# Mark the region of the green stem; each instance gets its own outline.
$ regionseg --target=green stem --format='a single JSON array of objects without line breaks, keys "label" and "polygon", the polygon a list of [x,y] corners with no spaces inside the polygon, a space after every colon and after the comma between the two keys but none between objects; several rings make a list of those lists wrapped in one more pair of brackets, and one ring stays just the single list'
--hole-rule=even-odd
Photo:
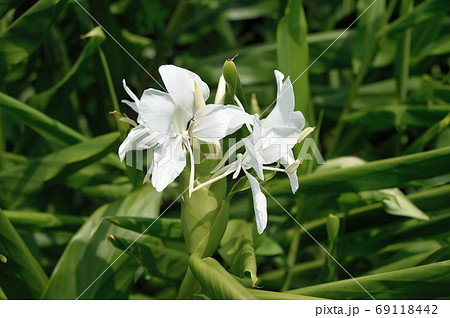
[{"label": "green stem", "polygon": [[184,23],[182,20],[183,18],[189,2],[189,0],[180,0],[178,3],[176,8],[169,22],[168,26],[166,30],[167,37],[172,41],[174,40],[176,36],[179,31],[180,26]]},{"label": "green stem", "polygon": [[291,242],[288,253],[286,262],[287,264],[286,273],[283,284],[281,288],[282,292],[290,289],[291,284],[294,273],[293,269],[295,265],[298,253],[300,241],[301,236],[303,232],[303,231],[300,227],[298,228],[297,228],[291,241]]},{"label": "green stem", "polygon": [[370,46],[368,50],[368,54],[366,55],[360,68],[356,79],[352,83],[349,95],[340,116],[338,120],[337,127],[335,128],[334,135],[327,153],[328,158],[336,156],[341,153],[337,148],[338,145],[345,128],[345,123],[343,120],[344,116],[351,110],[352,104],[363,81],[371,64],[376,52],[377,47],[381,37],[380,32],[385,26],[388,22],[392,14],[397,3],[397,0],[392,0],[390,3],[385,16],[379,27],[375,37]]},{"label": "green stem", "polygon": [[[398,47],[396,59],[396,62],[394,66],[394,73],[395,73],[400,104],[401,103],[405,102],[407,95],[407,83],[409,75],[410,54],[411,44],[411,39],[412,31],[410,27],[409,29],[405,30],[403,35],[398,40]],[[400,15],[406,15],[413,10],[414,0],[401,0]]]},{"label": "green stem", "polygon": [[102,66],[104,70],[108,88],[113,105],[114,110],[118,112],[120,112],[120,108],[118,102],[117,95],[116,95],[114,86],[110,71],[110,69],[107,60],[101,47],[98,47],[98,51]]}]

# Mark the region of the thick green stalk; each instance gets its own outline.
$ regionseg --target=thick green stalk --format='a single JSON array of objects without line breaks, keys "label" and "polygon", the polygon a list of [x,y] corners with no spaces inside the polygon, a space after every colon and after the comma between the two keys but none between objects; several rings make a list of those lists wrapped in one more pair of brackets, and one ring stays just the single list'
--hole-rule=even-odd
[{"label": "thick green stalk", "polygon": [[[226,199],[226,180],[225,178],[214,183],[209,187],[202,188],[189,195],[189,191],[186,191],[182,198],[181,211],[181,219],[186,248],[189,255],[197,252],[202,257],[211,256],[217,249],[225,231],[227,225],[229,213],[228,208],[229,203]],[[188,269],[179,291],[177,299],[186,299],[191,298],[193,293],[200,288],[189,268]],[[203,182],[209,179],[212,168],[217,164],[216,160],[204,160],[201,164],[196,165],[196,176],[199,182]],[[183,190],[188,188],[189,184],[190,170],[185,169],[180,176],[180,183]]]}]

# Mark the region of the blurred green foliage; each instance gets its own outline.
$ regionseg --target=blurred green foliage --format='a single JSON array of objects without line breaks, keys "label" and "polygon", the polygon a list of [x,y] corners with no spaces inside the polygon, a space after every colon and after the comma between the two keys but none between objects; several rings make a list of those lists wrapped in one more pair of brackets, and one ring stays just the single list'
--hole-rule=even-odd
[{"label": "blurred green foliage", "polygon": [[[377,299],[450,299],[450,210],[447,202],[450,194],[450,72],[450,8],[444,0],[319,1],[234,0],[116,0],[46,0],[32,1],[0,1],[0,209],[0,299],[175,299],[186,271],[191,270],[191,278],[197,282],[194,299],[308,299],[312,297],[335,299],[370,299],[369,295],[323,251],[329,249],[333,257]],[[328,164],[319,167],[315,161],[305,161],[299,170],[300,188],[294,197],[285,176],[277,175],[263,185],[276,200],[268,196],[269,226],[262,236],[256,234],[250,195],[242,182],[235,185],[228,226],[219,248],[211,258],[201,259],[198,254],[188,255],[182,238],[179,203],[171,204],[183,190],[176,182],[161,194],[143,183],[144,173],[119,162],[116,152],[121,139],[115,117],[108,113],[119,108],[132,119],[137,115],[119,101],[126,96],[121,83],[124,78],[137,94],[149,87],[161,89],[157,68],[163,64],[175,64],[196,72],[215,91],[224,61],[238,54],[235,61],[248,106],[264,111],[277,97],[273,69],[282,70],[294,83],[296,108],[303,111],[309,124],[317,126],[314,137]],[[130,248],[126,248],[154,221],[154,225]]]}]

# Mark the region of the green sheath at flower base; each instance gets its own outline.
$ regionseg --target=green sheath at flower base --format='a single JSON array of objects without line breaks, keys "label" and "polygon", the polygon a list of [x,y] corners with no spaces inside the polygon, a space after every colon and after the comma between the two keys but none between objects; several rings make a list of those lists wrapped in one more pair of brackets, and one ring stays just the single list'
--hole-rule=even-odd
[{"label": "green sheath at flower base", "polygon": [[[181,209],[181,219],[186,248],[189,255],[197,253],[202,257],[211,256],[217,249],[227,226],[229,215],[229,200],[226,200],[226,179],[222,179],[208,187],[203,188],[189,195],[188,191],[183,195]],[[179,299],[190,299],[192,296],[200,287],[196,279],[193,275],[190,269],[188,269],[184,278],[177,297]],[[203,182],[210,178],[210,172],[217,163],[216,160],[205,160],[200,164],[196,166],[196,176],[199,182]],[[180,176],[180,183],[184,190],[189,186],[189,171],[185,169]]]},{"label": "green sheath at flower base", "polygon": [[[213,184],[208,188],[203,188],[195,192],[189,197],[187,191],[183,197],[181,209],[181,216],[182,226],[186,247],[189,254],[197,252],[203,257],[210,256],[215,252],[221,240],[226,228],[228,220],[228,202],[225,202],[226,192],[226,178]],[[196,166],[196,177],[199,177],[198,181],[202,182],[210,177],[209,173],[216,163],[215,160],[205,160],[200,164]],[[186,169],[180,176],[181,185],[185,188],[188,188],[189,174]]]}]

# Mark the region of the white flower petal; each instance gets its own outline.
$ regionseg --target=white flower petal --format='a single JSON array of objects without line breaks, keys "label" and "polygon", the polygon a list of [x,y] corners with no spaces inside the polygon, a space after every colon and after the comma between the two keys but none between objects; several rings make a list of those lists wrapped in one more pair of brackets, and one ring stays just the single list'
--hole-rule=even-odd
[{"label": "white flower petal", "polygon": [[[290,181],[291,188],[294,194],[298,190],[299,186],[298,180],[297,171],[292,172],[294,173],[287,174]],[[295,159],[292,151],[290,151],[287,156],[285,156],[280,159],[280,163],[285,167],[287,167],[291,164],[295,162]]]},{"label": "white flower petal", "polygon": [[194,118],[195,122],[193,129],[193,135],[200,140],[207,142],[215,142],[236,131],[245,123],[251,124],[253,121],[253,116],[242,111],[239,107],[232,105],[218,105],[212,104],[204,107],[197,111]]},{"label": "white flower petal", "polygon": [[157,140],[159,139],[157,135],[151,133],[147,128],[142,125],[138,125],[138,126],[130,130],[129,134],[120,146],[118,151],[120,159],[122,162],[128,152],[134,150],[141,150],[148,149],[153,147],[157,144]]},{"label": "white flower petal", "polygon": [[158,68],[167,90],[175,102],[176,106],[180,108],[180,111],[183,115],[184,125],[193,117],[195,112],[194,91],[194,80],[198,84],[202,92],[205,101],[209,96],[209,89],[206,83],[204,83],[198,75],[188,70],[172,65],[164,65]]},{"label": "white flower petal", "polygon": [[282,81],[284,76],[280,71],[275,70],[275,74],[277,81],[277,102],[274,108],[271,112],[263,122],[263,130],[274,126],[281,125],[285,125],[294,126],[302,130],[305,124],[305,120],[301,112],[294,112],[295,102],[294,94],[292,85],[289,76],[283,83]]},{"label": "white flower petal", "polygon": [[152,183],[156,190],[160,192],[166,188],[183,170],[186,164],[186,155],[183,148],[182,137],[176,137],[168,140],[163,144],[156,147],[154,152],[154,156],[152,176]]},{"label": "white flower petal", "polygon": [[144,92],[139,103],[139,109],[142,122],[147,128],[153,131],[157,131],[163,135],[173,133],[174,129],[173,124],[173,118],[175,110],[175,105],[169,94],[153,89],[146,89]]},{"label": "white flower petal", "polygon": [[[122,82],[123,84],[123,86],[128,95],[132,98],[135,103],[138,103],[139,102],[139,98],[131,91],[126,84],[126,82],[124,78]],[[135,110],[136,112],[138,111],[136,110]]]},{"label": "white flower petal", "polygon": [[133,102],[126,100],[120,100],[127,105],[131,108],[137,113],[138,113],[137,121],[138,123],[142,123],[142,119],[140,113],[139,115],[139,110],[138,106],[139,100],[135,94],[130,90],[126,84],[126,82],[124,78],[123,80],[123,86],[125,90],[128,94],[133,100]]},{"label": "white flower petal", "polygon": [[262,192],[259,184],[256,178],[254,177],[244,169],[243,169],[248,179],[250,184],[253,197],[255,216],[257,227],[258,233],[261,234],[267,226],[267,200],[265,196]]},{"label": "white flower petal", "polygon": [[300,135],[301,131],[294,127],[288,126],[274,126],[265,131],[260,143],[261,145],[258,150],[262,159],[262,164],[269,164],[277,162],[281,157],[286,157],[293,147],[296,145],[299,134]]}]

